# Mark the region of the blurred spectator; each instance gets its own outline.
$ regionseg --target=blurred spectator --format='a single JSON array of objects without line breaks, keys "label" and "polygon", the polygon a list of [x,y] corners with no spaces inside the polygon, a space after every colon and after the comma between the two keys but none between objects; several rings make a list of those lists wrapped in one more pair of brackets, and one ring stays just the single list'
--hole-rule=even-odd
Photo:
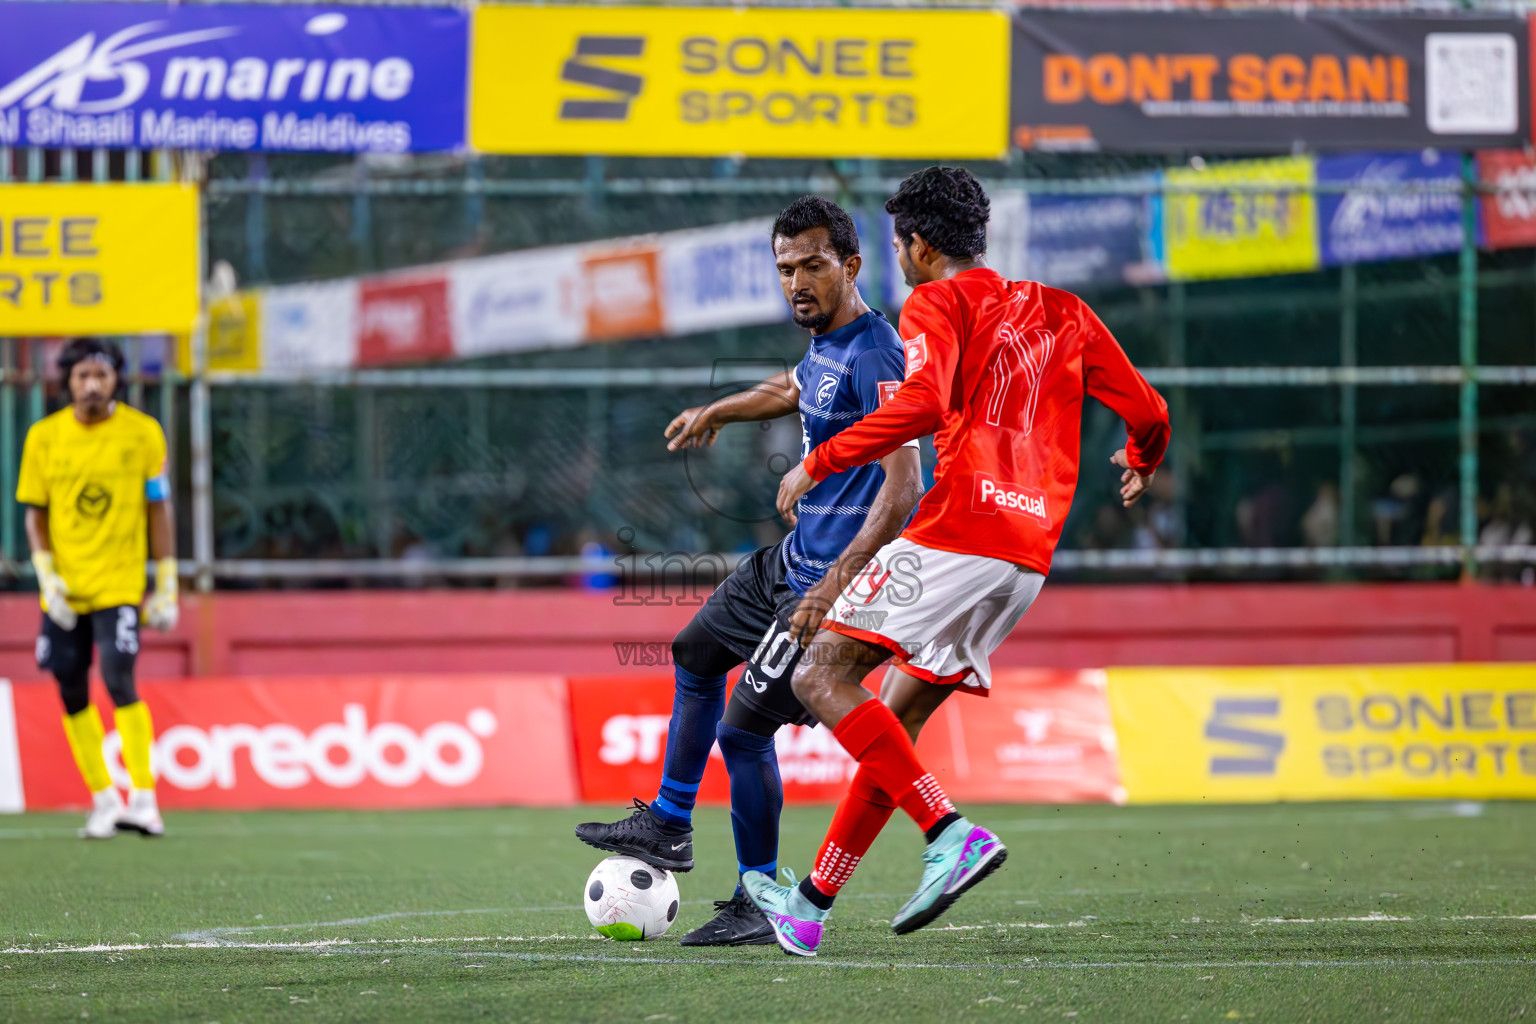
[{"label": "blurred spectator", "polygon": [[1458,516],[1458,493],[1456,488],[1443,488],[1427,505],[1424,520],[1424,530],[1420,542],[1422,546],[1447,546],[1459,544],[1460,539]]},{"label": "blurred spectator", "polygon": [[1183,547],[1186,535],[1183,505],[1178,499],[1176,477],[1171,470],[1157,474],[1148,495],[1130,511],[1133,525],[1132,546],[1138,549],[1166,549]]},{"label": "blurred spectator", "polygon": [[1409,472],[1398,476],[1389,485],[1388,494],[1373,501],[1371,506],[1375,535],[1375,542],[1378,546],[1415,545],[1422,541],[1424,516],[1423,503],[1423,484],[1417,474]]},{"label": "blurred spectator", "polygon": [[[1489,517],[1479,533],[1478,544],[1483,547],[1530,546],[1536,539],[1536,533],[1533,529],[1529,496],[1523,493],[1518,496],[1515,490],[1508,482],[1500,486],[1491,506]],[[1485,565],[1482,573],[1485,578],[1500,580],[1519,580],[1527,586],[1536,581],[1536,573],[1531,566],[1504,562],[1493,562]]]},{"label": "blurred spectator", "polygon": [[1086,550],[1124,548],[1127,530],[1127,518],[1122,509],[1112,504],[1102,504],[1096,508],[1092,527],[1084,531],[1079,546]]},{"label": "blurred spectator", "polygon": [[1241,544],[1246,547],[1263,548],[1283,546],[1285,542],[1283,534],[1287,520],[1286,510],[1289,503],[1289,494],[1280,482],[1272,482],[1262,487],[1257,493],[1239,501],[1234,512]]},{"label": "blurred spectator", "polygon": [[1333,481],[1324,481],[1319,484],[1312,504],[1304,514],[1301,521],[1301,530],[1305,545],[1309,547],[1332,547],[1338,545],[1340,534],[1340,498],[1338,486]]}]

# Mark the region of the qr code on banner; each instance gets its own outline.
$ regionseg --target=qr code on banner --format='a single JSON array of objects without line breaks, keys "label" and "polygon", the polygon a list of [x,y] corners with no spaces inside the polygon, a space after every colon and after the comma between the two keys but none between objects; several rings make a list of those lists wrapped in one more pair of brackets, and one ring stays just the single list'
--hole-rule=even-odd
[{"label": "qr code on banner", "polygon": [[1426,107],[1427,127],[1434,134],[1501,134],[1517,132],[1519,124],[1517,47],[1514,36],[1502,33],[1430,33],[1426,35]]}]

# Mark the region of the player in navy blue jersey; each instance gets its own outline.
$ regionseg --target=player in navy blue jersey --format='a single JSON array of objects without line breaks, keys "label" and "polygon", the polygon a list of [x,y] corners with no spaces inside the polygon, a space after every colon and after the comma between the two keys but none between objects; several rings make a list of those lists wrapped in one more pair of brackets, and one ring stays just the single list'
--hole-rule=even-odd
[{"label": "player in navy blue jersey", "polygon": [[[659,867],[684,872],[693,867],[691,813],[711,748],[717,739],[730,776],[732,817],[739,871],[777,872],[778,823],[783,797],[773,739],[781,725],[813,723],[789,686],[803,649],[791,636],[816,630],[823,615],[872,554],[901,532],[923,492],[918,449],[915,441],[872,463],[829,476],[803,497],[792,533],[744,559],[672,642],[676,690],[659,793],[650,803],[636,799],[634,813],[619,822],[578,825],[577,837],[600,849],[631,855]],[[860,420],[892,395],[905,377],[904,345],[885,316],[867,306],[855,286],[861,262],[853,220],[840,206],[817,196],[804,196],[782,211],[772,229],[772,240],[780,281],[797,325],[812,332],[810,348],[795,369],[768,379],[750,390],[679,414],[666,429],[670,450],[709,446],[726,423],[765,420],[800,412],[804,454]],[[730,899],[718,902],[716,918],[682,938],[683,946],[775,943],[772,926],[739,887]],[[726,673],[744,662],[748,665],[726,705]]]}]

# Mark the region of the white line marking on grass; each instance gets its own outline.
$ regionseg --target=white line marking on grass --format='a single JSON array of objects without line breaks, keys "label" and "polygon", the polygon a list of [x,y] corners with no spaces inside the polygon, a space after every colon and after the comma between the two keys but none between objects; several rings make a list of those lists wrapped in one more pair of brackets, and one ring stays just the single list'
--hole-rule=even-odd
[{"label": "white line marking on grass", "polygon": [[[126,944],[44,948],[16,947],[0,951],[5,954],[32,954],[91,953],[121,951],[240,949],[271,952],[308,952],[319,948],[359,955],[382,953],[505,959],[523,962],[547,962],[703,966],[768,966],[769,958],[745,955],[736,958],[581,954],[521,953],[480,949],[469,951],[399,948],[367,948],[374,943],[348,940],[312,940],[307,942],[218,944],[194,943]],[[847,961],[815,958],[794,962],[792,969],[821,966],[848,969],[894,970],[899,969],[985,971],[1128,969],[1162,968],[1187,969],[1240,968],[1412,968],[1419,967],[1536,965],[1536,958],[1327,960],[1079,961],[1049,962],[1030,957],[1015,962],[967,964],[889,961]],[[415,940],[430,943],[475,940],[459,938]],[[790,966],[782,960],[770,960],[775,969]]]},{"label": "white line marking on grass", "polygon": [[1207,816],[1160,817],[1124,814],[1107,817],[1080,818],[1034,817],[988,820],[987,825],[995,830],[1054,832],[1090,831],[1160,831],[1171,839],[1181,832],[1210,828],[1273,828],[1346,824],[1368,824],[1398,821],[1429,821],[1452,817],[1476,816],[1482,809],[1470,815],[1456,805],[1438,804],[1364,810],[1325,810],[1313,808],[1286,813],[1267,815],[1214,814]]},{"label": "white line marking on grass", "polygon": [[1062,923],[1032,922],[988,923],[969,925],[948,925],[936,927],[929,927],[928,931],[963,931],[1014,928],[1042,929],[1073,928],[1087,927],[1087,921],[1081,920]]},{"label": "white line marking on grass", "polygon": [[1427,917],[1395,916],[1378,913],[1362,916],[1307,918],[1290,918],[1278,917],[1251,919],[1244,922],[1252,925],[1271,924],[1326,923],[1390,923],[1439,921],[1448,922],[1474,920],[1508,920],[1513,921],[1536,920],[1536,914],[1516,915],[1484,915],[1437,917]]}]

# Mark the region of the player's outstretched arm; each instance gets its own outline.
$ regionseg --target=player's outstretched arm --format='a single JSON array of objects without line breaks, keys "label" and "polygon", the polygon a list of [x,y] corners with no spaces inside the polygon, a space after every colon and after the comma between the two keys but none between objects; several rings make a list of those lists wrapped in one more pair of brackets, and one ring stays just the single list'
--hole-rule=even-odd
[{"label": "player's outstretched arm", "polygon": [[1121,497],[1125,507],[1130,507],[1148,489],[1166,451],[1171,437],[1171,427],[1166,402],[1135,368],[1112,335],[1086,304],[1073,297],[1079,324],[1086,333],[1083,351],[1085,391],[1103,403],[1124,420],[1128,434],[1126,446],[1114,454],[1111,461],[1123,468]]},{"label": "player's outstretched arm", "polygon": [[886,476],[859,531],[816,586],[810,589],[799,603],[789,622],[789,635],[803,647],[809,645],[838,596],[881,548],[899,535],[924,491],[919,452],[916,447],[902,447],[880,460]]},{"label": "player's outstretched arm", "polygon": [[786,371],[766,380],[745,391],[725,397],[707,405],[684,410],[670,422],[664,433],[669,440],[668,449],[673,451],[714,445],[721,427],[728,423],[758,421],[777,418],[796,411],[799,399],[799,388],[792,371]]}]

